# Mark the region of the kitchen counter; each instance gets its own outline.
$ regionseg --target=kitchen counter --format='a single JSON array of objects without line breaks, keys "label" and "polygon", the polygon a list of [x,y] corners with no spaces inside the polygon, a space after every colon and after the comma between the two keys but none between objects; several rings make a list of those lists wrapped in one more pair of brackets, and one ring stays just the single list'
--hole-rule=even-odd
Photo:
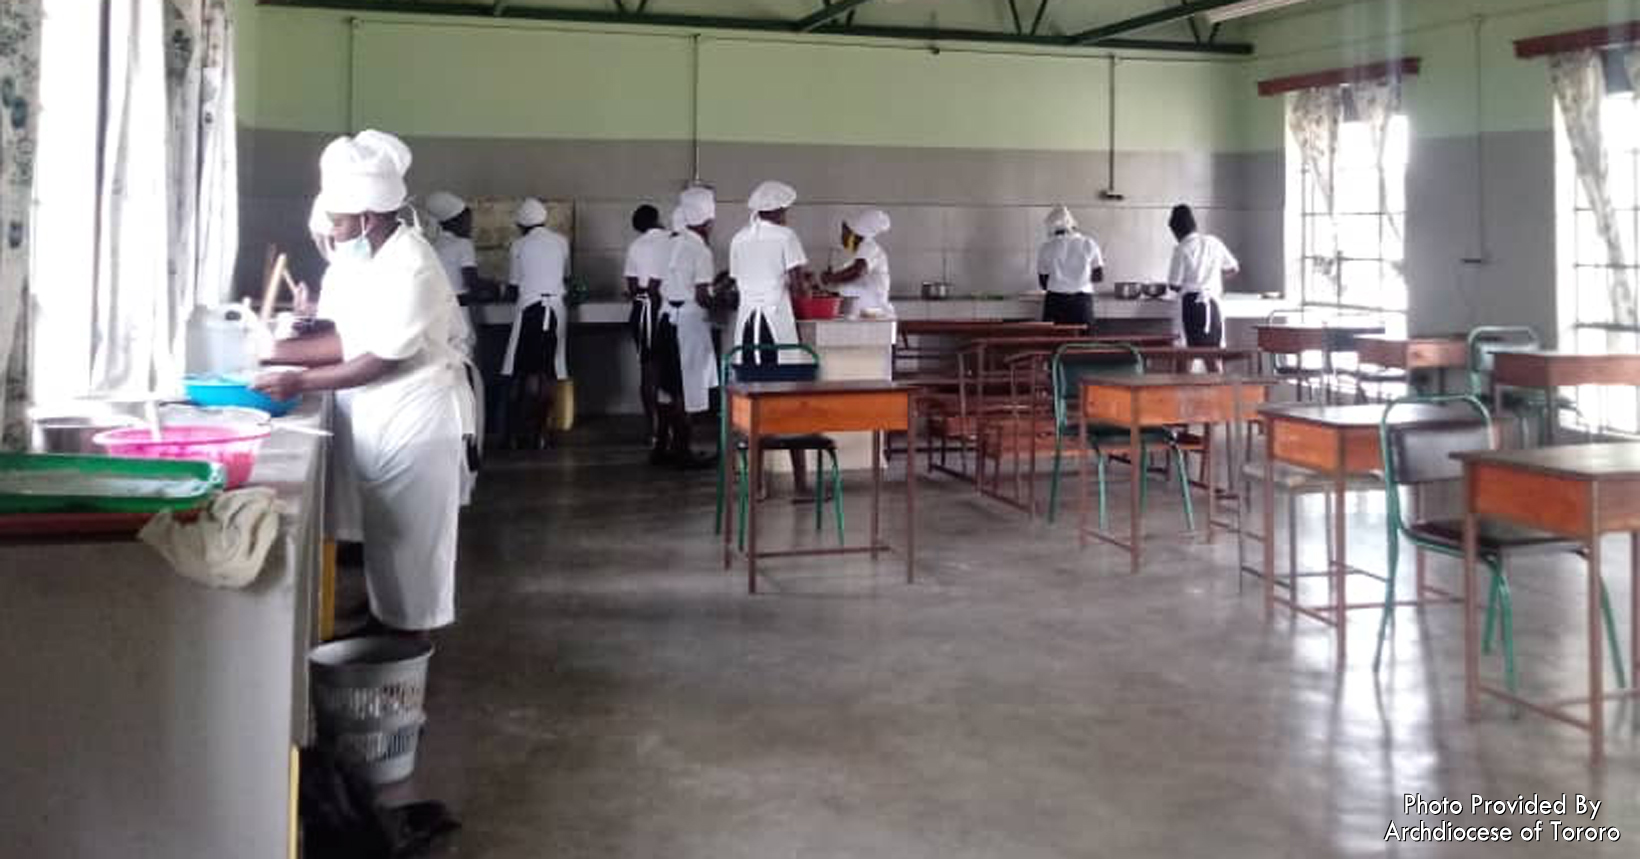
[{"label": "kitchen counter", "polygon": [[[12,703],[0,708],[0,759],[8,764],[0,837],[8,855],[36,857],[235,857],[239,859],[284,859],[291,854],[291,749],[308,738],[306,654],[314,638],[328,439],[277,431],[264,443],[251,483],[275,488],[282,506],[279,539],[255,582],[243,589],[212,589],[181,578],[153,549],[132,539],[112,541],[68,540],[0,547],[0,600],[6,619],[0,626],[0,687],[13,692]],[[299,412],[281,421],[319,429],[328,425],[328,398],[310,397]]]}]

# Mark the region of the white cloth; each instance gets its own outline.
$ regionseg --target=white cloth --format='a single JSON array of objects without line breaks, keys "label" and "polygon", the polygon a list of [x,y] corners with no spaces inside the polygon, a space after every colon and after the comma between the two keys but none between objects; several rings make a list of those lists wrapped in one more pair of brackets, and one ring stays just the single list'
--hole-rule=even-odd
[{"label": "white cloth", "polygon": [[175,518],[170,510],[157,513],[139,532],[137,537],[159,552],[179,575],[211,587],[244,588],[255,580],[278,536],[279,508],[274,490],[267,487],[251,487],[218,494],[193,522],[184,522]]},{"label": "white cloth", "polygon": [[463,199],[452,193],[445,191],[436,191],[428,196],[425,207],[432,217],[441,222],[454,218],[467,208],[467,204]]},{"label": "white cloth", "polygon": [[864,239],[871,239],[889,230],[891,226],[891,221],[888,215],[880,209],[868,209],[857,213],[845,219],[845,223],[850,231]]},{"label": "white cloth", "polygon": [[1067,231],[1053,236],[1039,247],[1037,274],[1048,276],[1047,291],[1052,293],[1075,294],[1092,292],[1091,269],[1103,266],[1102,250],[1091,237],[1067,228]]},{"label": "white cloth", "polygon": [[795,189],[782,182],[770,180],[763,182],[755,188],[748,199],[747,206],[754,212],[772,211],[787,208],[795,202],[797,195]]},{"label": "white cloth", "polygon": [[662,316],[676,329],[682,380],[682,392],[685,411],[693,415],[705,411],[709,405],[709,392],[720,383],[708,311],[695,300],[696,288],[703,285],[709,286],[715,278],[715,267],[711,248],[696,231],[685,230],[672,240],[668,271],[662,286]]},{"label": "white cloth", "polygon": [[1173,252],[1169,268],[1168,283],[1179,288],[1185,294],[1200,292],[1210,298],[1217,299],[1223,292],[1223,272],[1239,270],[1239,263],[1224,244],[1216,237],[1198,231],[1187,236],[1177,244]]},{"label": "white cloth", "polygon": [[544,204],[538,199],[531,197],[525,199],[519,206],[515,213],[515,223],[524,227],[531,227],[544,225],[547,219],[548,213]]},{"label": "white cloth", "polygon": [[462,237],[446,232],[441,233],[431,242],[445,271],[454,295],[461,295],[467,292],[465,273],[466,268],[476,268],[477,263],[475,246],[471,239]]},{"label": "white cloth", "polygon": [[394,212],[402,206],[407,195],[404,177],[413,160],[409,148],[395,136],[375,130],[366,130],[352,137],[338,137],[325,148],[320,159],[321,187],[321,205],[327,213],[354,214],[365,212]]},{"label": "white cloth", "polygon": [[570,252],[568,240],[544,226],[531,229],[511,244],[509,282],[520,290],[502,369],[502,375],[512,376],[525,310],[536,304],[544,304],[543,330],[551,329],[556,319],[557,330],[554,364],[556,379],[567,379],[567,308],[563,300],[564,279],[568,271]]},{"label": "white cloth", "polygon": [[[345,406],[337,399],[347,421],[345,440],[356,485],[372,614],[399,629],[431,629],[454,620],[454,571],[459,503],[464,469],[463,414],[472,411],[470,390],[461,378],[463,361],[450,344],[451,325],[459,312],[436,254],[417,231],[401,225],[368,262],[334,266],[327,272],[324,311],[333,313],[345,360],[367,353],[399,363],[390,375],[350,391]],[[342,287],[332,305],[328,294],[337,277]]]},{"label": "white cloth", "polygon": [[309,218],[307,223],[310,234],[320,237],[329,237],[333,229],[333,225],[322,204],[322,198],[316,196],[310,209]]},{"label": "white cloth", "polygon": [[681,192],[679,202],[685,226],[699,226],[714,219],[716,211],[714,194],[710,188],[692,187]]},{"label": "white cloth", "polygon": [[1065,230],[1072,230],[1078,225],[1074,216],[1065,205],[1056,205],[1045,218],[1045,224],[1050,234]]},{"label": "white cloth", "polygon": [[[768,325],[776,343],[799,343],[787,285],[788,272],[808,262],[796,233],[785,226],[755,218],[732,238],[730,249],[730,273],[736,282],[740,297],[734,332],[736,346],[752,342],[745,338],[747,321],[755,321],[754,338],[764,324]],[[794,355],[782,354],[779,361],[786,363],[794,361]]]},{"label": "white cloth", "polygon": [[839,292],[843,295],[854,299],[852,315],[858,317],[862,311],[873,310],[886,317],[892,317],[895,312],[890,300],[891,275],[887,255],[873,238],[862,238],[854,250],[851,265],[855,262],[864,261],[866,266],[860,277],[853,281],[839,286]]}]

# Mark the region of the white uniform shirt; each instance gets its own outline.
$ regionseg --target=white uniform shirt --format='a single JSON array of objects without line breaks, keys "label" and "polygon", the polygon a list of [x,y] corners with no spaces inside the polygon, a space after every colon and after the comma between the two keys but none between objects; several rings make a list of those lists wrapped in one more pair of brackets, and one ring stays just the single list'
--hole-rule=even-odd
[{"label": "white uniform shirt", "polygon": [[695,296],[696,286],[700,284],[709,284],[716,278],[712,250],[695,230],[686,229],[670,239],[668,264],[661,288],[661,297],[668,302],[692,302]]},{"label": "white uniform shirt", "polygon": [[786,297],[786,275],[789,270],[807,264],[807,259],[797,234],[788,227],[757,219],[736,234],[731,241],[729,270],[737,285],[743,304],[754,306],[772,305]]},{"label": "white uniform shirt", "polygon": [[455,294],[462,295],[466,293],[467,289],[464,272],[468,268],[474,268],[477,264],[475,247],[471,239],[462,237],[446,232],[441,232],[433,242],[433,246],[446,272],[451,287]]},{"label": "white uniform shirt", "polygon": [[1227,269],[1239,269],[1238,261],[1217,237],[1196,232],[1187,236],[1178,243],[1173,253],[1169,269],[1168,283],[1180,287],[1183,294],[1201,293],[1210,298],[1217,298],[1223,293],[1222,272]]},{"label": "white uniform shirt", "polygon": [[668,231],[657,227],[647,231],[632,241],[627,248],[624,267],[624,277],[636,279],[640,288],[647,287],[650,280],[662,281],[666,276],[672,253],[673,235]]},{"label": "white uniform shirt", "polygon": [[864,260],[866,267],[859,278],[840,287],[840,293],[858,298],[857,309],[875,308],[886,313],[891,311],[889,296],[891,287],[891,274],[887,255],[875,239],[864,238],[856,246],[851,263]]},{"label": "white uniform shirt", "polygon": [[564,292],[564,281],[569,269],[570,245],[566,238],[544,226],[533,228],[511,243],[509,283],[519,288],[519,305],[527,306],[549,296],[561,297]]},{"label": "white uniform shirt", "polygon": [[361,392],[396,390],[427,383],[449,385],[456,381],[452,371],[462,360],[451,344],[451,334],[461,310],[445,279],[442,264],[429,244],[414,230],[400,226],[367,263],[346,266],[344,291],[338,296],[342,309],[335,321],[345,361],[367,353],[399,364],[388,376],[361,387]]},{"label": "white uniform shirt", "polygon": [[1104,266],[1101,249],[1091,237],[1073,230],[1052,237],[1040,246],[1037,273],[1048,277],[1046,288],[1048,292],[1070,294],[1093,292],[1090,269]]}]

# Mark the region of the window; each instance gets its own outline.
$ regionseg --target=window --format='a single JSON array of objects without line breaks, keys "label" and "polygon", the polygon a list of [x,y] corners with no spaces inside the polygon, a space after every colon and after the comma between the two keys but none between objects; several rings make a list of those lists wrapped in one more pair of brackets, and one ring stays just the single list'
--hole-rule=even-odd
[{"label": "window", "polygon": [[[1625,276],[1632,289],[1640,289],[1640,256],[1636,237],[1640,229],[1640,105],[1620,68],[1614,73],[1608,56],[1607,95],[1601,105],[1601,129],[1607,157],[1607,191],[1615,213],[1617,232],[1622,250],[1621,260],[1611,260],[1585,189],[1579,183],[1563,118],[1556,107],[1557,169],[1560,274],[1557,293],[1561,326],[1559,345],[1566,350],[1592,352],[1640,352],[1640,334],[1634,326],[1616,324],[1611,299],[1617,278]],[[1561,418],[1590,431],[1631,435],[1640,434],[1640,393],[1633,387],[1588,386],[1561,392],[1574,398],[1578,413]]]},{"label": "window", "polygon": [[1407,296],[1403,269],[1405,180],[1408,146],[1408,121],[1403,113],[1393,113],[1387,124],[1380,168],[1371,124],[1360,118],[1346,87],[1335,149],[1330,160],[1330,183],[1318,182],[1290,133],[1287,145],[1288,185],[1287,205],[1288,245],[1298,251],[1289,262],[1289,284],[1295,284],[1302,306],[1328,312],[1365,312],[1383,316],[1387,329],[1404,331]]}]

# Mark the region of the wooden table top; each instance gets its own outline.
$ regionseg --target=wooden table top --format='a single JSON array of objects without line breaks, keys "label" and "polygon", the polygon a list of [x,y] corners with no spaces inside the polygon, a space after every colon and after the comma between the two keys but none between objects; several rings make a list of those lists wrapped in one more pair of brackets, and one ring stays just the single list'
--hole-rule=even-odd
[{"label": "wooden table top", "polygon": [[839,381],[731,383],[727,388],[732,396],[758,397],[866,393],[916,392],[918,387],[912,384],[887,380],[843,380]]},{"label": "wooden table top", "polygon": [[[1342,429],[1349,429],[1379,426],[1386,406],[1378,404],[1336,405],[1302,404],[1283,403],[1265,405],[1258,409],[1259,414],[1274,419],[1290,420]],[[1472,408],[1460,404],[1446,405],[1413,404],[1396,407],[1390,424],[1395,426],[1425,423],[1452,423],[1457,424],[1478,422],[1481,418]]]},{"label": "wooden table top", "polygon": [[1623,478],[1640,478],[1640,443],[1594,443],[1545,447],[1522,450],[1473,451],[1453,453],[1453,458],[1468,463],[1501,465],[1551,475],[1586,481]]},{"label": "wooden table top", "polygon": [[1467,334],[1461,333],[1399,336],[1376,333],[1356,335],[1358,340],[1366,340],[1395,345],[1406,345],[1414,343],[1439,343],[1443,344],[1455,341],[1467,345]]},{"label": "wooden table top", "polygon": [[1080,383],[1081,387],[1115,387],[1139,389],[1146,388],[1189,387],[1212,387],[1236,385],[1265,386],[1280,384],[1282,380],[1270,377],[1248,376],[1236,374],[1210,373],[1146,373],[1124,376],[1115,375],[1083,378]]},{"label": "wooden table top", "polygon": [[1384,332],[1384,324],[1375,322],[1329,322],[1315,323],[1260,323],[1253,326],[1255,330],[1264,329],[1286,331],[1335,331],[1358,334],[1376,334]]}]

